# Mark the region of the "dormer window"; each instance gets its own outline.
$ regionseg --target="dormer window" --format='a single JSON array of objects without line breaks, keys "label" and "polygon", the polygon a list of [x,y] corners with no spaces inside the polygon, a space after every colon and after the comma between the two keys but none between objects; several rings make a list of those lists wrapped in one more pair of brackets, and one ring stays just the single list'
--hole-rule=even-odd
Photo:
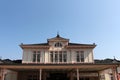
[{"label": "dormer window", "polygon": [[55,47],[62,47],[62,44],[60,42],[56,42],[58,43],[55,43]]}]

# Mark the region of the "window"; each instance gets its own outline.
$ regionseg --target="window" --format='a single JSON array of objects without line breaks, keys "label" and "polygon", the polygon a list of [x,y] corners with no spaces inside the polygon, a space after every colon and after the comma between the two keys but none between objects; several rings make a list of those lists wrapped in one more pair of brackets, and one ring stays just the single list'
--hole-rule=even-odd
[{"label": "window", "polygon": [[39,51],[33,51],[33,62],[40,62],[41,58],[41,52]]},{"label": "window", "polygon": [[53,52],[51,50],[50,55],[50,61],[53,62]]},{"label": "window", "polygon": [[55,45],[55,47],[62,47],[62,44],[59,42],[58,41]]},{"label": "window", "polygon": [[80,56],[81,54],[81,62],[84,62],[84,51],[81,51]]},{"label": "window", "polygon": [[76,51],[76,61],[79,62],[84,62],[84,51]]},{"label": "window", "polygon": [[67,62],[67,51],[51,51],[50,54],[50,62],[60,63],[61,62]]},{"label": "window", "polygon": [[77,63],[78,62],[80,62],[80,56],[79,51],[75,52],[77,53],[76,56]]},{"label": "window", "polygon": [[64,51],[63,56],[63,62],[67,62],[67,55],[66,51]]},{"label": "window", "polygon": [[58,62],[58,52],[56,50],[55,55],[55,62]]},{"label": "window", "polygon": [[60,51],[59,54],[59,62],[62,62],[62,51]]},{"label": "window", "polygon": [[33,54],[33,62],[36,62],[36,54]]},{"label": "window", "polygon": [[40,62],[40,54],[37,54],[37,62]]}]

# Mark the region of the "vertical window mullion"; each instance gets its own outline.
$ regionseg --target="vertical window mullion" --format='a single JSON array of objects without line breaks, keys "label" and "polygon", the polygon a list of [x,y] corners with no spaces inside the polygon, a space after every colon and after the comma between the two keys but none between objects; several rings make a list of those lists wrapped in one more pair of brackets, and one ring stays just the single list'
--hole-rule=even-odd
[{"label": "vertical window mullion", "polygon": [[59,62],[59,50],[58,52],[58,64]]},{"label": "vertical window mullion", "polygon": [[79,53],[79,62],[81,62],[81,53]]}]

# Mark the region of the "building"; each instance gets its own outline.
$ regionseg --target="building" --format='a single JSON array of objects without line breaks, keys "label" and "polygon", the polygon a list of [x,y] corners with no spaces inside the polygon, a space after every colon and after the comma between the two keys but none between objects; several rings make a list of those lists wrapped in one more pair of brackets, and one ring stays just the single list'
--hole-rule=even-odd
[{"label": "building", "polygon": [[48,38],[46,43],[32,44],[23,44],[23,43],[19,46],[21,47],[23,51],[22,64],[7,64],[1,63],[0,66],[0,80],[118,80],[118,70],[119,65],[118,63],[108,64],[98,64],[94,63],[94,59],[93,50],[96,46],[95,43],[91,44],[90,44],[70,43],[69,39],[64,38],[57,34],[57,36],[53,38],[49,39]]}]

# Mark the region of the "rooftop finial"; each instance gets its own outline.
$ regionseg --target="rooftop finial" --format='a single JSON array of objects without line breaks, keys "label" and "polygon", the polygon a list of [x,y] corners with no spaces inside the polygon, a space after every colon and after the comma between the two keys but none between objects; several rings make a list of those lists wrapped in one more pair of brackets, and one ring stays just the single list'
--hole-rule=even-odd
[{"label": "rooftop finial", "polygon": [[59,32],[58,30],[57,35],[57,37],[60,37]]},{"label": "rooftop finial", "polygon": [[116,60],[115,56],[114,55],[114,60]]},{"label": "rooftop finial", "polygon": [[113,63],[117,63],[117,61],[114,55]]}]

